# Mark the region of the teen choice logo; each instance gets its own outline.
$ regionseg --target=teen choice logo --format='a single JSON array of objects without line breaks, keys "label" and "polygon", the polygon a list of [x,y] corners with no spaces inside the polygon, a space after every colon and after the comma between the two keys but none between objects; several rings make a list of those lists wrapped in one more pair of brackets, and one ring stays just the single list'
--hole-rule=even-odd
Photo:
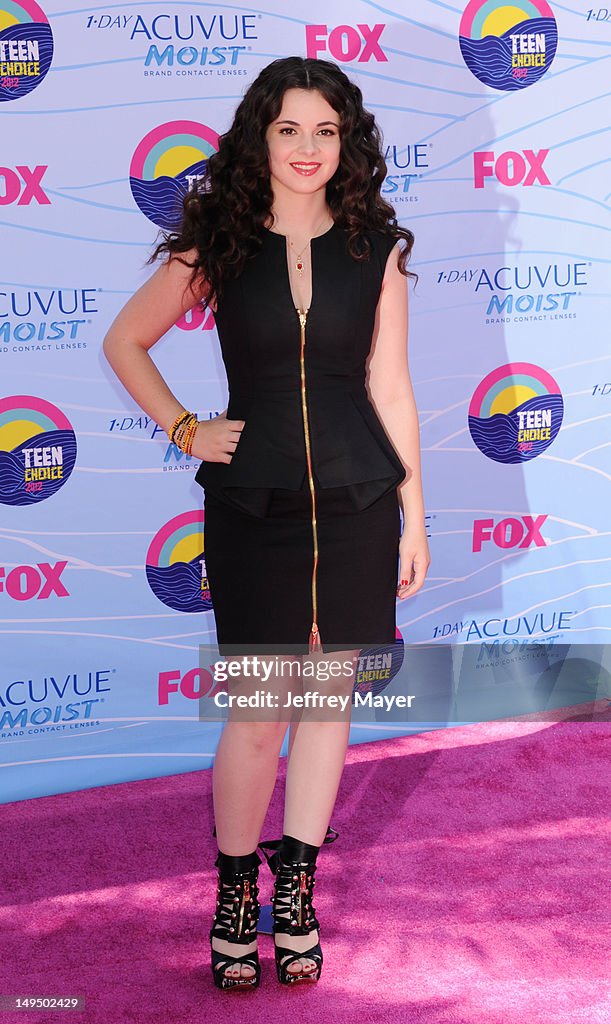
[{"label": "teen choice logo", "polygon": [[353,692],[363,695],[371,693],[374,698],[384,691],[396,676],[402,666],[404,658],[404,641],[400,631],[396,626],[394,643],[375,647],[362,648],[359,652],[355,668]]},{"label": "teen choice logo", "polygon": [[553,12],[546,0],[518,0],[514,3],[508,3],[503,0],[471,0],[465,9],[460,22],[459,41],[462,56],[469,70],[485,85],[504,91],[518,90],[533,84],[541,78],[551,65],[557,48],[557,28]]},{"label": "teen choice logo", "polygon": [[497,462],[512,464],[533,459],[549,447],[560,429],[563,415],[563,401],[559,386],[550,374],[535,364],[519,362],[500,366],[485,377],[475,391],[470,402],[468,421],[472,439],[483,454]]},{"label": "teen choice logo", "polygon": [[49,23],[41,8],[32,0],[0,0],[0,101],[14,100],[26,95],[39,85],[49,70],[53,55],[53,37]]},{"label": "teen choice logo", "polygon": [[204,551],[203,510],[196,510],[178,515],[166,523],[158,532],[150,544],[146,559],[146,573],[148,582],[155,596],[166,605],[179,612],[198,612],[210,610],[212,605],[205,566]]},{"label": "teen choice logo", "polygon": [[11,506],[28,505],[50,497],[66,483],[74,467],[77,450],[75,433],[67,417],[54,405],[38,397],[27,395],[17,395],[0,399],[0,502]]},{"label": "teen choice logo", "polygon": [[173,121],[158,126],[146,135],[135,150],[130,167],[130,185],[134,199],[141,212],[159,227],[168,230],[176,230],[180,224],[183,195],[205,177],[207,158],[218,149],[218,134],[209,127],[193,121]]}]

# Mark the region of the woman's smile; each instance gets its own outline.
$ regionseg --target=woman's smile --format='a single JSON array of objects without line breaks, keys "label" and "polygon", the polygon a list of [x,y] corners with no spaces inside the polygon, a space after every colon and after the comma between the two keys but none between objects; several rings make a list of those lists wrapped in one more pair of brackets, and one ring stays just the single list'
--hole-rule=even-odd
[{"label": "woman's smile", "polygon": [[290,165],[300,174],[304,175],[309,176],[313,174],[320,168],[321,164],[319,163],[309,163],[295,162]]}]

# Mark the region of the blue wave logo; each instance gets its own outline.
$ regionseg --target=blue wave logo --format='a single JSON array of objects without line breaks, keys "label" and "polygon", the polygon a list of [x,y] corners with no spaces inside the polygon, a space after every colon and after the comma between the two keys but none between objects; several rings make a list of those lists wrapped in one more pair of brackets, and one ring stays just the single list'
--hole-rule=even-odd
[{"label": "blue wave logo", "polygon": [[504,91],[516,91],[527,87],[538,81],[548,70],[555,56],[558,41],[557,26],[552,10],[544,0],[530,0],[519,9],[500,0],[471,0],[462,16],[459,32],[459,44],[465,64],[478,80],[487,86]]},{"label": "blue wave logo", "polygon": [[[18,506],[36,503],[53,495],[64,485],[74,469],[77,452],[76,438],[73,431],[55,430],[29,438],[11,451],[0,451],[0,503],[13,506]],[[50,450],[61,453],[61,465],[47,467],[48,458],[45,453]],[[38,461],[32,457],[32,449],[42,454]]]},{"label": "blue wave logo", "polygon": [[218,135],[210,128],[197,122],[187,121],[176,121],[163,124],[153,129],[144,137],[135,150],[130,167],[130,184],[133,197],[141,212],[157,226],[167,231],[178,231],[182,219],[183,199],[188,191],[196,188],[206,175],[208,158],[218,150]]},{"label": "blue wave logo", "polygon": [[50,69],[53,56],[53,35],[45,14],[37,4],[27,0],[4,2],[0,2],[0,58],[0,102],[18,99],[30,93],[40,84]]},{"label": "blue wave logo", "polygon": [[469,405],[468,424],[472,439],[482,453],[497,462],[505,464],[515,464],[533,459],[547,449],[558,434],[563,419],[563,400],[559,387],[551,374],[533,363],[514,363],[498,367],[487,375],[476,388]]},{"label": "blue wave logo", "polygon": [[157,226],[169,231],[177,231],[181,223],[184,196],[189,189],[189,178],[202,177],[205,173],[206,161],[198,161],[176,177],[162,176],[151,181],[130,177],[130,184],[133,196],[142,213]]},{"label": "blue wave logo", "polygon": [[374,698],[380,694],[388,687],[399,671],[403,663],[404,655],[404,644],[403,637],[398,632],[393,644],[363,648],[359,652],[353,689],[353,693],[364,695],[371,693]]},{"label": "blue wave logo", "polygon": [[211,610],[212,604],[205,567],[204,550],[203,509],[178,514],[162,526],[151,541],[146,558],[146,574],[149,585],[155,596],[167,606],[179,612],[194,613]]},{"label": "blue wave logo", "polygon": [[[491,417],[482,419],[472,416],[468,418],[470,432],[475,445],[488,457],[503,464],[514,464],[534,459],[551,444],[558,431],[563,413],[563,401],[560,394],[546,397],[538,396],[528,400],[509,413],[498,413]],[[547,427],[527,429],[521,426],[530,415],[538,412],[548,413],[552,422],[556,424],[553,434],[547,432]],[[532,441],[521,441],[520,438],[525,436],[525,430],[526,434],[534,432],[536,438]]]},{"label": "blue wave logo", "polygon": [[146,565],[146,572],[147,580],[156,597],[166,605],[179,612],[190,613],[195,613],[207,610],[211,607],[211,602],[202,600],[201,581],[201,555],[188,562],[157,567],[150,565]]},{"label": "blue wave logo", "polygon": [[61,409],[39,396],[25,395],[11,395],[0,399],[0,503],[12,506],[30,505],[47,498],[56,493],[69,479],[75,466],[77,451],[76,436],[71,423]]}]

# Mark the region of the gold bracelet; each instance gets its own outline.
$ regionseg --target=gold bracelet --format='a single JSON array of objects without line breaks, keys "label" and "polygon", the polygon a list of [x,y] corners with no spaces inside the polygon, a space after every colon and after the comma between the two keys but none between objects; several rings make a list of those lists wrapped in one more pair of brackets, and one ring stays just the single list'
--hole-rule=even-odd
[{"label": "gold bracelet", "polygon": [[183,421],[176,430],[173,443],[182,451],[186,454],[192,455],[192,444],[199,422],[196,415],[191,413],[188,418]]},{"label": "gold bracelet", "polygon": [[185,419],[189,418],[193,414],[188,411],[184,410],[183,412],[178,414],[170,428],[167,433],[170,440],[172,443],[174,440],[174,433],[178,427]]},{"label": "gold bracelet", "polygon": [[183,420],[189,416],[189,412],[185,410],[176,417],[168,431],[168,437],[172,440],[176,430]]},{"label": "gold bracelet", "polygon": [[182,417],[180,421],[174,430],[171,439],[175,444],[178,444],[184,436],[186,429],[193,418],[193,413],[186,413],[186,415]]},{"label": "gold bracelet", "polygon": [[198,421],[196,416],[190,427],[189,432],[187,439],[185,443],[184,450],[187,455],[192,455],[192,446],[193,442],[197,429],[198,425]]},{"label": "gold bracelet", "polygon": [[184,440],[187,435],[189,427],[195,418],[194,414],[190,413],[189,416],[182,421],[177,428],[174,434],[174,442],[177,446],[182,447]]}]

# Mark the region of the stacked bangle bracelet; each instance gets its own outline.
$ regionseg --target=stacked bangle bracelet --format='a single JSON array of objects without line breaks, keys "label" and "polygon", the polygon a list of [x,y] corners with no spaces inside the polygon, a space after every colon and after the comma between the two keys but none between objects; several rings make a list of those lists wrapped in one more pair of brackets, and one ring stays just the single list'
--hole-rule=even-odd
[{"label": "stacked bangle bracelet", "polygon": [[178,415],[169,430],[168,435],[170,441],[186,454],[192,455],[192,443],[199,422],[196,415],[188,411],[185,411]]}]

